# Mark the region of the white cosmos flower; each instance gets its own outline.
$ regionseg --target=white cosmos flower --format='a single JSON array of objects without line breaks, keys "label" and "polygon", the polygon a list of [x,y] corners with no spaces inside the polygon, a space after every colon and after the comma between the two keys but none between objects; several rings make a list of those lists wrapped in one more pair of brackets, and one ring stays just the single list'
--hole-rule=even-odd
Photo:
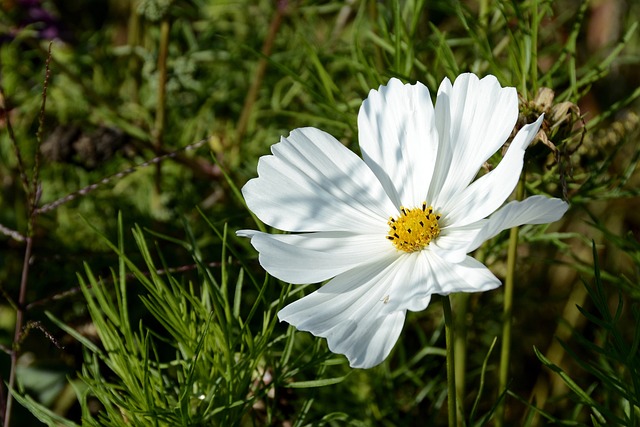
[{"label": "white cosmos flower", "polygon": [[295,284],[329,281],[313,293],[283,308],[277,316],[297,328],[327,339],[331,351],[346,355],[352,367],[369,368],[385,360],[401,333],[407,310],[425,310],[433,294],[488,291],[499,286],[501,282],[481,263],[466,254],[505,229],[524,224],[539,224],[557,221],[569,207],[564,201],[538,196],[503,204],[516,185],[523,166],[524,152],[541,125],[542,117],[518,131],[498,167],[474,180],[482,164],[504,145],[518,118],[518,100],[515,88],[502,88],[493,75],[480,79],[473,74],[460,75],[453,85],[446,77],[440,86],[434,109],[428,89],[420,83],[409,85],[392,78],[387,85],[371,91],[357,115],[362,159],[326,132],[313,128],[296,129],[271,148],[273,154],[259,159],[258,177],[249,181],[242,189],[248,207],[267,225],[295,234],[268,234],[251,230],[238,231],[239,236],[250,237],[263,267],[275,278]]}]

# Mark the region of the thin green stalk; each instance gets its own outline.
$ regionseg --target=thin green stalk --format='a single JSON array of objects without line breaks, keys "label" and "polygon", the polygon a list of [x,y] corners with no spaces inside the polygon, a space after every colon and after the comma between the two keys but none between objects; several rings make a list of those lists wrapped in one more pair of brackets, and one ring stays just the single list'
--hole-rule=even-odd
[{"label": "thin green stalk", "polygon": [[[454,315],[454,322],[455,334],[454,341],[455,363],[456,397],[460,403],[458,406],[458,426],[463,426],[465,417],[463,401],[466,395],[466,370],[467,348],[467,336],[468,322],[467,318],[469,309],[469,303],[471,295],[468,293],[460,293],[453,296],[453,303],[456,308]],[[476,252],[475,257],[478,261],[483,262],[484,258],[484,252],[482,247]]]},{"label": "thin green stalk", "polygon": [[401,55],[403,55],[403,51],[401,49],[401,38],[402,24],[400,10],[400,4],[399,0],[396,0],[394,4],[394,27],[395,35],[394,39],[395,45],[394,53],[395,51],[394,60],[394,69],[397,73],[400,71]]},{"label": "thin green stalk", "polygon": [[[375,69],[378,70],[384,69],[383,52],[381,46],[377,43],[373,44],[374,53]],[[377,23],[379,18],[378,13],[378,9],[377,2],[371,1],[367,4],[368,8],[368,12],[369,20],[373,23]]]},{"label": "thin green stalk", "polygon": [[531,53],[530,76],[532,89],[532,93],[535,95],[538,89],[538,56],[537,52],[538,36],[538,28],[540,20],[538,6],[538,2],[534,1],[532,5],[532,19],[531,32]]},{"label": "thin green stalk", "polygon": [[[499,386],[498,391],[501,395],[506,388],[509,375],[511,338],[513,294],[514,282],[517,253],[518,235],[519,231],[518,227],[512,227],[510,233],[507,260],[507,272],[504,289],[503,318],[503,325],[499,374]],[[496,412],[496,426],[500,426],[504,425],[505,403],[503,400],[499,405]],[[516,200],[522,200],[524,193],[524,170],[516,190]]]},{"label": "thin green stalk", "polygon": [[259,90],[262,84],[267,68],[275,40],[286,12],[286,4],[282,3],[278,3],[275,13],[272,19],[266,36],[263,43],[261,51],[262,56],[259,60],[251,82],[252,82],[245,98],[244,103],[237,126],[236,132],[237,148],[241,145],[247,130],[249,120],[258,96]]},{"label": "thin green stalk", "polygon": [[445,322],[446,338],[446,364],[447,368],[448,402],[448,427],[457,427],[457,416],[455,366],[454,335],[454,325],[449,296],[443,296],[442,301]]},{"label": "thin green stalk", "polygon": [[13,393],[16,383],[17,366],[23,334],[23,329],[26,310],[26,301],[29,271],[32,260],[33,240],[33,232],[38,214],[37,206],[41,192],[39,177],[40,162],[39,158],[40,152],[39,147],[42,141],[42,134],[47,96],[47,92],[50,75],[51,43],[49,45],[45,69],[45,76],[42,94],[42,102],[39,115],[39,126],[36,134],[38,146],[34,157],[34,161],[32,181],[30,186],[27,178],[17,141],[10,125],[8,110],[6,116],[6,121],[12,143],[17,157],[19,169],[27,197],[27,207],[29,212],[27,233],[25,238],[26,242],[18,299],[16,306],[16,316],[14,337],[10,355],[11,359],[10,375],[7,387],[8,391],[4,408],[4,427],[10,426],[13,406]]},{"label": "thin green stalk", "polygon": [[155,121],[155,129],[154,142],[158,147],[162,145],[162,139],[165,123],[166,98],[167,66],[169,40],[170,30],[170,22],[168,17],[164,17],[161,22],[160,29],[160,42],[158,56],[158,61],[157,65],[158,69],[158,90],[157,97],[158,97]]},{"label": "thin green stalk", "polygon": [[[470,293],[460,293],[453,296],[456,309],[454,317],[454,325],[456,333],[454,339],[455,368],[456,398],[463,402],[466,391],[466,366],[467,318]],[[462,411],[462,405],[460,405],[460,417],[458,420],[458,427],[463,425],[464,414]]]},{"label": "thin green stalk", "polygon": [[31,194],[29,180],[26,174],[25,166],[17,141],[12,125],[10,111],[11,109],[8,105],[7,96],[4,91],[2,84],[0,84],[0,112],[4,116],[5,124],[13,149],[17,162],[17,166],[20,176],[22,186],[24,191],[27,196]]},{"label": "thin green stalk", "polygon": [[[158,57],[158,95],[154,132],[154,139],[153,143],[157,153],[160,151],[163,144],[163,136],[166,119],[166,95],[167,73],[167,64],[170,28],[170,24],[169,17],[165,16],[161,21],[160,32],[160,43]],[[161,164],[157,163],[155,186],[159,201],[161,173]]]},{"label": "thin green stalk", "polygon": [[129,13],[127,42],[131,49],[131,53],[129,57],[129,74],[130,78],[126,82],[128,86],[128,93],[131,100],[135,103],[139,103],[139,87],[140,69],[142,65],[140,59],[135,53],[135,48],[140,45],[141,31],[140,25],[141,17],[137,12],[138,3],[135,0],[130,3],[130,9]]},{"label": "thin green stalk", "polygon": [[38,190],[40,166],[40,156],[41,152],[40,147],[42,143],[42,136],[44,127],[44,123],[47,95],[47,91],[51,73],[50,70],[52,41],[49,45],[45,68],[45,76],[42,93],[42,101],[39,114],[38,127],[36,134],[37,146],[34,155],[34,161],[31,187],[33,191],[31,203],[33,211],[39,200],[38,200],[40,193]]},{"label": "thin green stalk", "polygon": [[25,255],[24,256],[18,301],[17,306],[16,321],[12,352],[11,353],[11,364],[9,382],[7,387],[8,391],[4,416],[4,427],[10,426],[11,420],[13,401],[13,396],[12,392],[15,388],[17,368],[17,363],[19,355],[19,349],[22,338],[22,332],[24,320],[24,312],[30,263],[32,254],[33,242],[31,235],[28,235],[26,239]]},{"label": "thin green stalk", "polygon": [[479,0],[479,13],[478,22],[483,32],[485,32],[488,27],[488,16],[490,9],[490,0]]}]

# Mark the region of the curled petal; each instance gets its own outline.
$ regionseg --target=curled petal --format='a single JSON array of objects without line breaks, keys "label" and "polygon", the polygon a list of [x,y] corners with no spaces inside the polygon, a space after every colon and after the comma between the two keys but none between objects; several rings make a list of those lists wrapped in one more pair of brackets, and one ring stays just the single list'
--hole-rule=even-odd
[{"label": "curled petal", "polygon": [[469,252],[475,250],[485,241],[495,236],[506,229],[526,224],[542,224],[554,222],[560,219],[568,209],[569,205],[565,202],[556,198],[549,198],[537,195],[538,196],[532,196],[522,201],[514,201],[507,204],[497,211],[485,222],[481,231],[475,238],[469,247]]},{"label": "curled petal", "polygon": [[438,158],[429,193],[429,199],[437,209],[467,186],[474,178],[483,163],[505,143],[516,122],[518,114],[518,103],[516,89],[511,87],[502,88],[494,76],[487,76],[480,80],[473,74],[468,73],[458,76],[453,85],[445,77],[438,91],[435,109],[436,124],[440,140],[438,148]]},{"label": "curled petal", "polygon": [[443,208],[447,223],[453,226],[463,226],[475,222],[488,216],[501,206],[514,189],[516,185],[522,170],[525,150],[537,133],[544,117],[540,116],[536,122],[524,126],[518,133],[510,145],[504,157],[495,169],[484,175],[446,202]]}]

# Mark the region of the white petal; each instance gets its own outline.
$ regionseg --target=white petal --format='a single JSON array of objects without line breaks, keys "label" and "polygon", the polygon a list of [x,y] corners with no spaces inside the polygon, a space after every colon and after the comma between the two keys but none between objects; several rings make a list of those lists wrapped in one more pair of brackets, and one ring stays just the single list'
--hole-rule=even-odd
[{"label": "white petal", "polygon": [[379,91],[371,90],[368,97],[361,106],[358,117],[359,142],[364,160],[376,175],[396,207],[403,205],[409,207],[418,206],[425,200],[433,172],[437,153],[438,135],[435,127],[433,106],[428,89],[421,83],[403,85],[398,79],[391,79],[387,86],[380,86]]},{"label": "white petal", "polygon": [[241,230],[236,233],[243,237],[250,237],[252,245],[259,253],[259,261],[263,268],[271,275],[281,280],[295,284],[312,283],[323,281],[364,264],[397,258],[398,252],[383,235],[365,235],[342,232],[322,232],[305,234],[273,235],[250,230]]},{"label": "white petal", "polygon": [[522,169],[525,150],[537,133],[544,117],[540,116],[536,122],[523,126],[510,145],[504,157],[496,168],[478,179],[462,191],[454,195],[448,200],[444,204],[441,212],[445,215],[447,225],[460,226],[470,224],[488,216],[501,206],[516,186]]},{"label": "white petal", "polygon": [[430,268],[434,275],[436,280],[434,287],[433,293],[444,295],[457,292],[482,292],[497,288],[502,283],[483,264],[471,257],[467,256],[462,262],[456,263],[449,262],[441,258],[435,254],[431,253],[425,258],[428,260]]},{"label": "white petal", "polygon": [[490,75],[480,80],[473,74],[461,74],[452,86],[448,79],[443,80],[438,92],[435,110],[436,124],[440,138],[438,157],[433,179],[429,192],[429,201],[438,209],[449,199],[467,186],[476,175],[482,164],[504,144],[514,127],[518,114],[518,102],[515,88],[502,88],[495,77]]},{"label": "white petal", "polygon": [[451,282],[451,292],[485,292],[499,287],[501,283],[489,269],[483,264],[472,257],[467,256],[462,263],[449,264],[452,271],[458,278]]},{"label": "white petal", "polygon": [[383,301],[382,313],[391,313],[400,310],[420,311],[426,309],[430,301],[430,296],[436,288],[434,288],[437,278],[437,271],[430,270],[430,265],[424,260],[426,252],[422,251],[411,253],[405,253],[395,261],[393,277],[385,291]]},{"label": "white petal", "polygon": [[542,224],[554,222],[560,219],[568,209],[569,205],[565,202],[556,198],[548,198],[544,196],[532,196],[522,201],[514,201],[507,204],[497,211],[485,222],[481,233],[477,235],[473,242],[469,247],[469,252],[475,250],[485,241],[495,236],[504,230],[525,224]]},{"label": "white petal", "polygon": [[405,314],[404,310],[388,313],[382,313],[384,307],[385,295],[395,276],[395,263],[391,264],[376,263],[351,270],[336,277],[316,291],[282,309],[278,314],[281,321],[286,321],[301,331],[310,331],[313,335],[326,338],[331,351],[346,355],[352,367],[369,368],[381,363],[388,355],[395,344],[403,326]]},{"label": "white petal", "polygon": [[451,263],[458,263],[464,260],[469,252],[469,246],[474,242],[476,237],[482,230],[485,220],[481,220],[469,225],[458,227],[446,227],[442,229],[439,236],[429,244],[429,250],[436,252],[442,258]]},{"label": "white petal", "polygon": [[496,288],[500,285],[500,281],[481,263],[472,258],[465,255],[460,262],[451,262],[441,257],[429,247],[425,250],[403,255],[394,262],[395,269],[393,279],[389,281],[383,298],[382,313],[390,313],[400,310],[422,311],[427,307],[430,295],[435,294],[445,295],[457,292],[480,292]]},{"label": "white petal", "polygon": [[317,336],[326,338],[331,351],[346,355],[352,367],[368,368],[381,363],[388,355],[396,341],[402,327],[406,310],[416,311],[425,309],[433,293],[445,295],[454,292],[477,292],[493,289],[500,285],[500,281],[483,265],[469,256],[459,263],[450,263],[426,250],[400,256],[391,262],[380,262],[360,266],[337,276],[315,292],[287,306],[277,314],[281,321],[286,321],[302,331],[308,331]]},{"label": "white petal", "polygon": [[362,160],[329,134],[314,128],[305,128],[292,131],[288,138],[282,138],[281,142],[272,146],[273,155],[261,157],[258,167],[259,177],[251,180],[243,187],[242,191],[248,206],[262,221],[274,227],[288,231],[344,231],[387,232],[387,219],[394,211],[394,207],[374,175]]}]

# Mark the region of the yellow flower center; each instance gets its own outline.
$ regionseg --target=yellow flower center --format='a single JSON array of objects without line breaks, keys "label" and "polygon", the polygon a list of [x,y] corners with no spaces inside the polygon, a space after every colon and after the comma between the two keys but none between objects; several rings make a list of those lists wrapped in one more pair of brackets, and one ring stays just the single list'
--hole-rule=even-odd
[{"label": "yellow flower center", "polygon": [[423,202],[421,207],[408,209],[404,207],[400,207],[401,214],[396,218],[391,217],[388,222],[390,228],[387,237],[397,249],[406,252],[413,252],[421,250],[440,234],[440,230],[438,222],[440,215],[433,212],[432,207]]}]

